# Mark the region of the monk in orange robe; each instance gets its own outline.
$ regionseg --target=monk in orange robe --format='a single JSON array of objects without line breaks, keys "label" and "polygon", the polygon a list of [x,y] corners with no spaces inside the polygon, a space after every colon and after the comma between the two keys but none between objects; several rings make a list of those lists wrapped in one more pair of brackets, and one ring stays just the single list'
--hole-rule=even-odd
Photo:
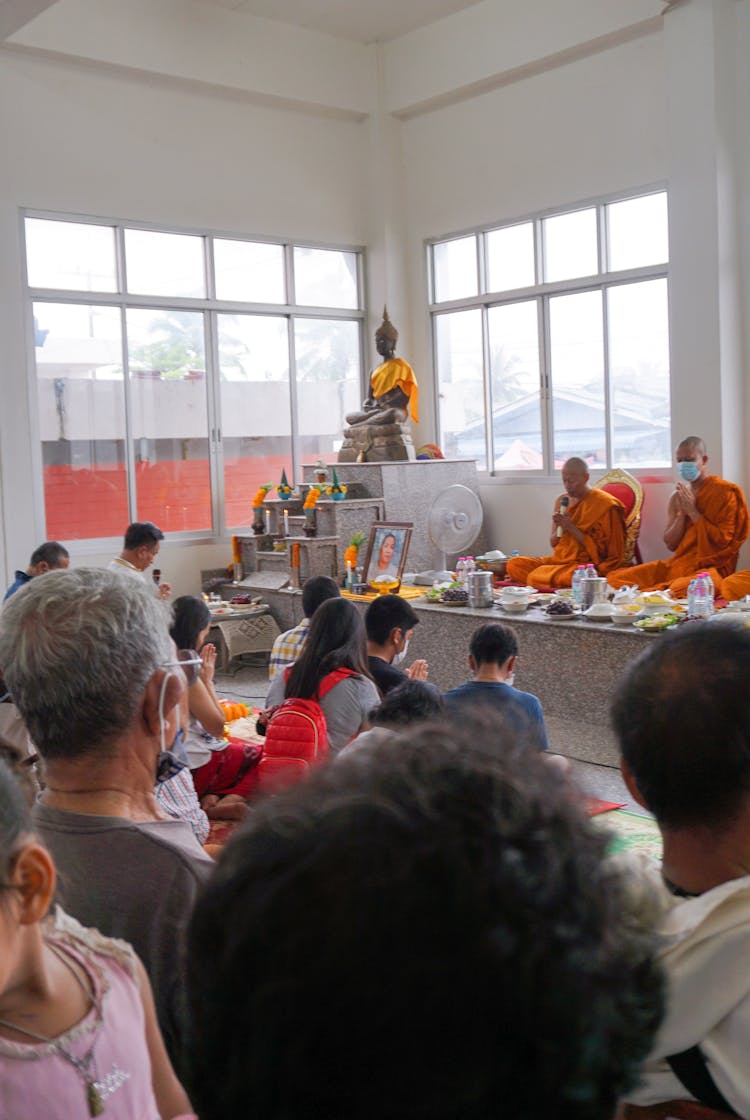
[{"label": "monk in orange robe", "polygon": [[731,576],[736,567],[740,547],[750,531],[747,508],[742,490],[737,485],[708,474],[708,457],[703,439],[691,435],[681,442],[676,451],[677,470],[681,480],[670,497],[666,527],[663,538],[665,545],[673,554],[672,558],[620,569],[611,573],[608,578],[611,585],[637,584],[644,591],[668,588],[675,597],[684,597],[691,580],[701,571],[708,571],[718,592],[724,593],[725,577]]},{"label": "monk in orange robe", "polygon": [[620,501],[605,491],[590,488],[587,464],[582,459],[575,457],[567,460],[562,469],[562,480],[566,492],[555,501],[550,542],[553,552],[549,557],[512,557],[507,562],[506,575],[516,581],[539,588],[552,587],[570,587],[573,573],[579,565],[594,564],[599,575],[605,575],[622,563],[625,549],[624,507]]}]

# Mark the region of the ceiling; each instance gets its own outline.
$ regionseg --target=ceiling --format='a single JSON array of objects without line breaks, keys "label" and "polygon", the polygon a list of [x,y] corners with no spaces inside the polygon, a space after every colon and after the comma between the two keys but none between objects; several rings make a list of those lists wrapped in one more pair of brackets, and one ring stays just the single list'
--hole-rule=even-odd
[{"label": "ceiling", "polygon": [[432,23],[446,16],[472,6],[481,0],[201,0],[203,4],[221,7],[364,43],[393,39],[407,32]]}]

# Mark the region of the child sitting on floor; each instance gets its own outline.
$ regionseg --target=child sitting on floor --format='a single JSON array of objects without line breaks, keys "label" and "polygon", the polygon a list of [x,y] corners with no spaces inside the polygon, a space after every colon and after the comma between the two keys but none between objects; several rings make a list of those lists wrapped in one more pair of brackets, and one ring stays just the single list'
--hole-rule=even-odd
[{"label": "child sitting on floor", "polygon": [[84,928],[58,909],[54,917],[46,917],[55,888],[55,869],[50,855],[33,837],[26,802],[9,768],[0,761],[0,1116],[41,1120],[75,1120],[102,1115],[113,1120],[168,1120],[190,1116],[190,1103],[169,1062],[158,1026],[150,986],[143,967],[129,946]]}]

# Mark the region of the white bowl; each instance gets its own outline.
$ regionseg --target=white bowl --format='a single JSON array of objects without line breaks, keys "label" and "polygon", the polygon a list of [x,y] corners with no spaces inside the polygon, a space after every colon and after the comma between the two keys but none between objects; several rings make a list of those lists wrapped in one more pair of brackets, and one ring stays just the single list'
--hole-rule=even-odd
[{"label": "white bowl", "polygon": [[529,605],[529,601],[526,597],[522,599],[500,599],[500,605],[502,609],[510,613],[521,613],[526,611]]},{"label": "white bowl", "polygon": [[611,606],[605,602],[598,604],[594,604],[582,613],[590,621],[606,622],[611,620],[613,616],[613,612]]}]

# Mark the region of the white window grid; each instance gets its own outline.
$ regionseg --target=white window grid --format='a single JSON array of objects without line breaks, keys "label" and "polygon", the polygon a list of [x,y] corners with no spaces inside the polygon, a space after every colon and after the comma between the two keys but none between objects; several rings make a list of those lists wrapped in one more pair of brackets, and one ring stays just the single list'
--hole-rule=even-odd
[{"label": "white window grid", "polygon": [[[363,327],[365,319],[365,250],[363,246],[271,237],[245,233],[181,227],[146,222],[22,208],[20,218],[24,292],[27,315],[29,415],[35,459],[33,487],[38,537],[44,537],[44,494],[42,452],[38,417],[33,304],[46,303],[116,307],[120,313],[123,371],[128,371],[127,310],[199,311],[203,313],[206,369],[209,461],[212,529],[166,534],[171,541],[227,539],[235,527],[226,521],[217,320],[219,314],[255,314],[286,319],[289,354],[289,377],[292,475],[295,481],[301,479],[301,456],[296,386],[295,321],[315,319],[353,321],[359,324],[360,393],[364,396],[367,375]],[[29,284],[25,250],[25,219],[32,218],[97,226],[115,230],[117,292],[34,287]],[[202,238],[206,298],[132,295],[126,288],[125,229],[196,236]],[[267,303],[221,300],[216,297],[213,245],[215,239],[271,244],[283,247],[286,303]],[[299,305],[294,302],[294,248],[313,248],[356,254],[358,303],[356,309]],[[132,423],[133,409],[130,377],[123,376],[125,416],[125,462],[128,493],[129,521],[136,520],[136,454]],[[109,546],[114,538],[89,538],[75,543],[80,551],[93,553]]]},{"label": "white window grid", "polygon": [[[664,183],[579,202],[426,240],[426,270],[434,394],[434,422],[439,444],[442,439],[440,408],[440,389],[436,359],[436,319],[441,314],[479,308],[482,314],[483,386],[487,476],[515,482],[555,477],[552,415],[553,409],[550,361],[551,351],[549,301],[554,295],[601,291],[602,301],[603,348],[606,437],[606,465],[601,472],[617,465],[613,460],[613,417],[610,405],[610,373],[609,334],[606,293],[609,288],[655,279],[669,279],[669,262],[616,271],[609,271],[609,239],[608,206],[615,203],[668,192]],[[490,336],[488,314],[491,308],[534,300],[538,304],[541,414],[544,469],[519,472],[496,470],[495,458],[490,360]],[[589,276],[551,282],[540,280],[544,275],[544,221],[548,219],[592,208],[596,209],[598,272]],[[533,223],[535,284],[501,291],[486,291],[489,277],[487,238],[493,231]],[[453,300],[435,301],[434,246],[467,237],[475,236],[477,260],[478,295]],[[667,473],[665,468],[649,468],[649,474]]]}]

